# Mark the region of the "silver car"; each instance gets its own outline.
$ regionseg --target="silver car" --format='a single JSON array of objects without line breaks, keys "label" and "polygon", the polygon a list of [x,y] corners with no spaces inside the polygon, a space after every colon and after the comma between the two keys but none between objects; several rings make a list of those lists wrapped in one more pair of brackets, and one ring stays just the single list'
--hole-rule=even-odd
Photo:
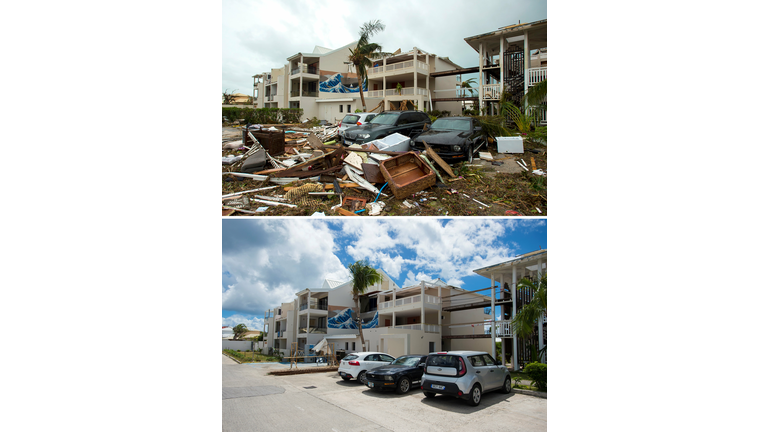
[{"label": "silver car", "polygon": [[477,406],[480,402],[483,393],[500,389],[504,393],[510,393],[512,388],[510,372],[499,360],[494,360],[487,352],[473,351],[450,351],[429,354],[426,363],[421,386],[424,395],[429,398],[433,397],[437,394],[449,395],[466,400],[470,406]]}]

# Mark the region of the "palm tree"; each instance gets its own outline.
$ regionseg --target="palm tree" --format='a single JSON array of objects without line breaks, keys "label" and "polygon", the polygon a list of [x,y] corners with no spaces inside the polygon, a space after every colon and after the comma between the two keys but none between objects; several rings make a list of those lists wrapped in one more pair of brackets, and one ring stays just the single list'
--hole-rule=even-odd
[{"label": "palm tree", "polygon": [[502,97],[500,104],[501,111],[505,117],[511,117],[520,133],[526,134],[530,132],[532,124],[538,123],[539,119],[539,106],[546,97],[547,92],[546,79],[529,88],[527,93],[523,97],[521,101],[521,107],[514,106],[513,102]]},{"label": "palm tree", "polygon": [[464,95],[465,89],[469,89],[471,96],[474,96],[474,92],[476,91],[476,88],[472,87],[471,84],[475,84],[476,78],[472,78],[462,82],[460,88],[462,88],[462,98]]},{"label": "palm tree", "polygon": [[348,266],[353,279],[352,293],[358,319],[358,326],[362,347],[362,351],[366,351],[365,342],[362,329],[362,320],[360,317],[360,296],[366,292],[368,287],[382,281],[382,277],[373,267],[369,266],[367,260],[360,260]]},{"label": "palm tree", "polygon": [[517,290],[530,290],[534,293],[531,301],[520,310],[512,320],[513,332],[523,339],[532,334],[534,327],[539,319],[543,319],[543,316],[547,308],[547,274],[540,275],[538,282],[534,282],[527,278],[523,278],[517,285]]},{"label": "palm tree", "polygon": [[382,47],[376,43],[368,41],[373,34],[385,30],[385,26],[379,20],[366,22],[360,29],[360,37],[355,48],[350,50],[349,60],[354,64],[357,72],[358,86],[363,107],[363,112],[367,112],[366,106],[363,93],[363,85],[367,80],[367,67],[373,66],[370,59],[378,59],[391,54],[382,52]]}]

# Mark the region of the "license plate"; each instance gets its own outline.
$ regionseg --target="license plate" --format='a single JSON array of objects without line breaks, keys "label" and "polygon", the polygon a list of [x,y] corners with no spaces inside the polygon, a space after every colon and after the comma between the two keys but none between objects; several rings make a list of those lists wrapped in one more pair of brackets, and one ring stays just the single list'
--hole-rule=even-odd
[{"label": "license plate", "polygon": [[373,388],[374,387],[373,383],[369,382],[367,384],[369,388]]},{"label": "license plate", "polygon": [[432,384],[431,387],[431,388],[440,390],[444,390],[445,388],[445,386]]}]

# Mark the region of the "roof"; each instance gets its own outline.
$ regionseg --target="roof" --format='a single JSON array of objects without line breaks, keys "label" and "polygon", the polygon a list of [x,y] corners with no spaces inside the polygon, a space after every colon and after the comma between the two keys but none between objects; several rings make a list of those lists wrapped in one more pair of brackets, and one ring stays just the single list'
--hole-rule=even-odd
[{"label": "roof", "polygon": [[[520,264],[536,263],[540,259],[546,261],[547,257],[547,249],[541,249],[518,256],[510,260],[489,266],[473,270],[473,272],[482,276],[489,277],[491,272],[499,271],[505,273],[511,273],[512,268]],[[543,266],[545,269],[545,262]]]},{"label": "roof", "polygon": [[469,44],[476,52],[479,52],[479,46],[481,42],[485,41],[486,49],[493,51],[499,51],[499,38],[503,36],[509,38],[520,36],[527,32],[530,49],[539,49],[547,46],[547,19],[525,23],[515,24],[503,27],[497,30],[477,35],[464,38],[465,42]]}]

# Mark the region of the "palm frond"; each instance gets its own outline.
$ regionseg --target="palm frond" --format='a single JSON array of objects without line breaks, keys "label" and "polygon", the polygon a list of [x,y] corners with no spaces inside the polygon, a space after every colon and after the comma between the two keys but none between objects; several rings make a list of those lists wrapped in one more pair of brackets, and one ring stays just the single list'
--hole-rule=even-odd
[{"label": "palm frond", "polygon": [[529,88],[527,92],[524,97],[523,102],[524,106],[540,105],[542,101],[546,98],[547,92],[547,81],[546,79]]}]

